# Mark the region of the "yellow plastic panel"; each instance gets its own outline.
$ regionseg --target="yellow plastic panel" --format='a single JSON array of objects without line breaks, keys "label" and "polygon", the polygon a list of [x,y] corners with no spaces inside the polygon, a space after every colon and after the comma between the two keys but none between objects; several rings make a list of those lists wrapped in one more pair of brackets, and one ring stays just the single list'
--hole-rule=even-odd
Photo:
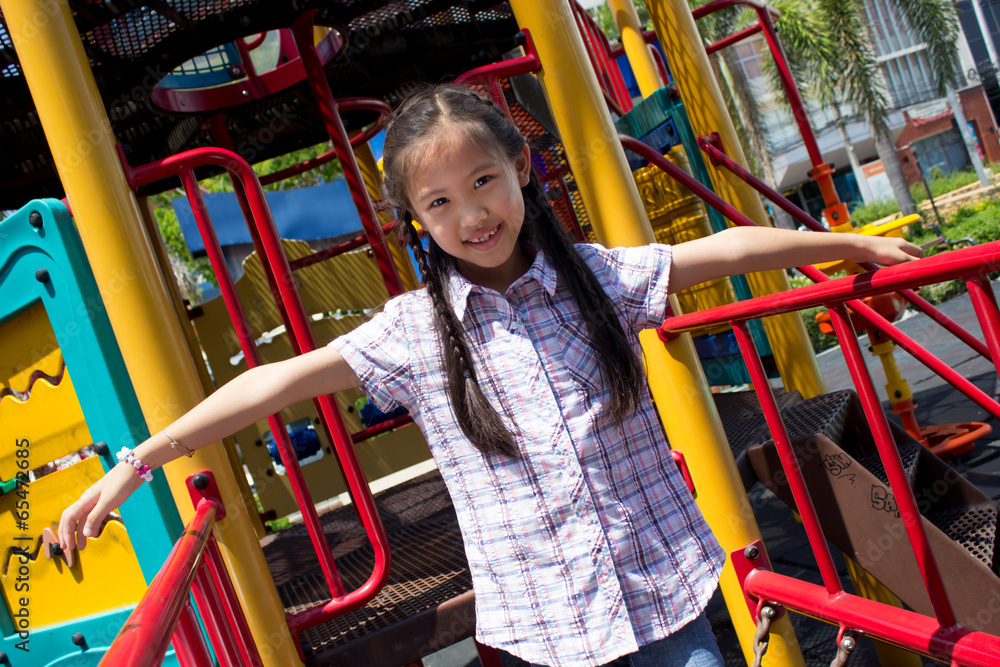
[{"label": "yellow plastic panel", "polygon": [[[0,497],[0,551],[5,559],[0,584],[8,610],[18,607],[17,601],[25,592],[16,590],[21,557],[10,555],[13,547],[26,547],[35,557],[28,563],[30,583],[32,627],[41,627],[136,603],[146,590],[146,584],[126,531],[120,521],[109,521],[99,537],[88,540],[85,550],[77,552],[73,568],[68,567],[62,557],[46,559],[40,545],[42,528],[47,526],[55,529],[63,509],[104,474],[98,457],[90,457],[74,465],[41,478],[29,486],[30,513],[27,531],[17,530],[14,512],[19,498],[15,492]],[[35,538],[32,542],[20,541],[14,538],[27,535]]]},{"label": "yellow plastic panel", "polygon": [[30,396],[24,402],[10,395],[0,398],[0,479],[7,480],[13,479],[18,471],[15,443],[25,439],[29,441],[29,468],[34,469],[93,443],[70,376],[66,371],[56,386],[45,380],[38,380],[33,384]]},{"label": "yellow plastic panel", "polygon": [[43,304],[39,302],[0,324],[0,337],[4,341],[0,353],[0,394],[7,393],[2,390],[6,387],[23,394],[30,389],[31,377],[36,371],[42,375],[55,378],[59,375],[62,365],[62,356]]}]

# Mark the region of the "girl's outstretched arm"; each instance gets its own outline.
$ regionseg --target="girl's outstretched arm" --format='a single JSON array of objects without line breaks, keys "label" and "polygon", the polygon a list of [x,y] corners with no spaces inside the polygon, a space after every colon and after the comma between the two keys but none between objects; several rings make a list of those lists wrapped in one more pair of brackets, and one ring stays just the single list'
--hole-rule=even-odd
[{"label": "girl's outstretched arm", "polygon": [[850,233],[827,233],[758,227],[734,227],[713,235],[681,244],[672,247],[672,265],[669,285],[672,293],[715,278],[759,271],[788,268],[838,260],[851,260],[857,262],[873,262],[884,265],[897,264],[924,256],[919,247],[900,238],[868,236]]},{"label": "girl's outstretched arm", "polygon": [[[284,361],[257,367],[247,371],[220,388],[165,429],[187,449],[196,450],[231,434],[292,404],[359,385],[358,379],[348,364],[333,347],[325,347]],[[109,513],[121,505],[142,483],[134,468],[126,463],[119,463],[62,513],[57,533],[62,549],[83,548],[87,537],[93,537]],[[134,449],[135,456],[154,469],[184,454],[171,448],[169,439],[162,431],[155,434]]]}]

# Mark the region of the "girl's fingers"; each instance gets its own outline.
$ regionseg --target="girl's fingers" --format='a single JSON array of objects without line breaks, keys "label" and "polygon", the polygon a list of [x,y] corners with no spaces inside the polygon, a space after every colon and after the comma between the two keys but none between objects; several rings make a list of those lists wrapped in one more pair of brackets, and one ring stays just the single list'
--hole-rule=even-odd
[{"label": "girl's fingers", "polygon": [[86,538],[92,538],[97,536],[104,519],[110,512],[110,508],[106,508],[98,504],[90,513],[87,518],[82,531],[79,531],[77,540],[79,549],[82,549],[86,542]]}]

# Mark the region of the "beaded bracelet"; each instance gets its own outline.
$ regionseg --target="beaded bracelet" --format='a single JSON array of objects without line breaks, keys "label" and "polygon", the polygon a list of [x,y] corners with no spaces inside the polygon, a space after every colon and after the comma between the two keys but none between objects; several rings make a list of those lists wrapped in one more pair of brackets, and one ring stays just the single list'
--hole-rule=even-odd
[{"label": "beaded bracelet", "polygon": [[117,458],[119,462],[126,462],[130,465],[135,468],[137,474],[147,483],[153,481],[153,476],[150,467],[142,463],[135,455],[133,450],[127,447],[123,447],[117,454]]},{"label": "beaded bracelet", "polygon": [[168,434],[165,429],[161,429],[161,431],[170,441],[170,445],[172,449],[178,449],[187,457],[192,457],[194,452],[184,446],[178,441]]}]

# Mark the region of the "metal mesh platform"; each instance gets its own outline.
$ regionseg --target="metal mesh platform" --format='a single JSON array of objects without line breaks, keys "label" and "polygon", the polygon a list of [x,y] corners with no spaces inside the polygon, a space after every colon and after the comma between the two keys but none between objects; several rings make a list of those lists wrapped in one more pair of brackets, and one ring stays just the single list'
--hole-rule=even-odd
[{"label": "metal mesh platform", "polygon": [[[388,583],[374,600],[360,609],[303,632],[301,637],[314,652],[309,664],[327,664],[324,655],[362,637],[418,617],[444,603],[466,595],[471,610],[471,580],[456,517],[448,493],[439,474],[434,471],[375,495],[375,501],[387,531],[392,555],[392,564]],[[297,612],[328,600],[330,595],[304,526],[298,525],[273,536],[264,546],[264,552],[286,611]],[[368,578],[374,566],[374,554],[360,526],[353,505],[336,508],[319,517],[346,589],[356,588]],[[474,614],[469,612],[465,628],[453,628],[457,634],[470,634],[474,625]]]},{"label": "metal mesh platform", "polygon": [[[747,451],[751,446],[769,441],[771,437],[755,391],[745,391],[713,394],[713,399],[744,486],[747,490],[752,486],[755,480],[752,468],[746,456]],[[779,410],[783,412],[803,400],[798,392],[775,391],[775,397]]]}]

